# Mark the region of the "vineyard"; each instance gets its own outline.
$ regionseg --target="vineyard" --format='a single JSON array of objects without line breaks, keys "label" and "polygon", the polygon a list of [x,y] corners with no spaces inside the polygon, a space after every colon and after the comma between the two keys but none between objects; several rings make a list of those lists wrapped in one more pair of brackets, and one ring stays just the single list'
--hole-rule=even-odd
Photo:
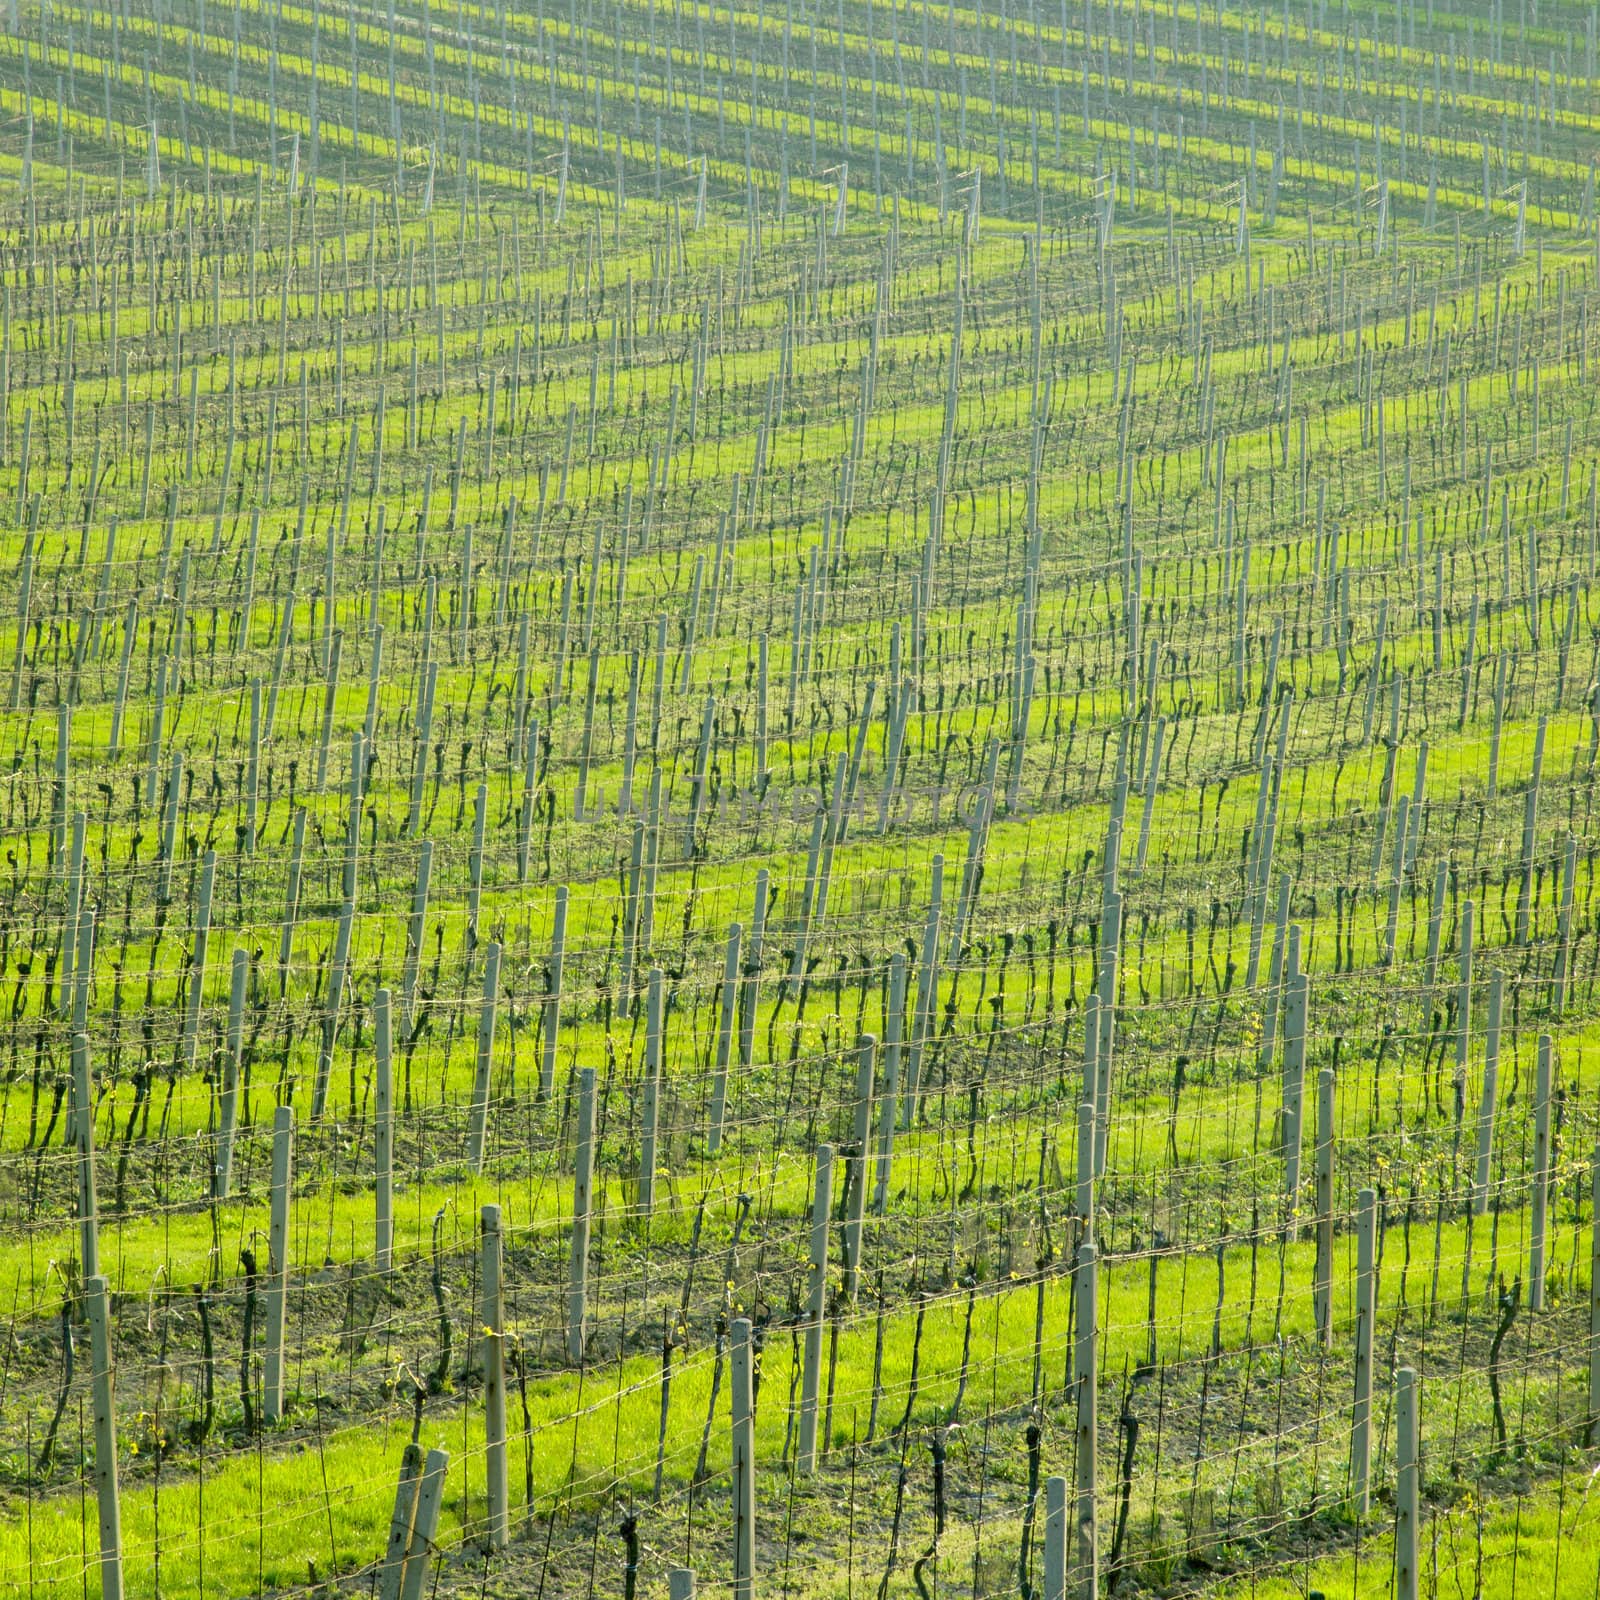
[{"label": "vineyard", "polygon": [[444,0],[6,0],[0,33],[0,1593],[47,1597],[899,1597],[1497,1600],[1600,1593],[1600,580],[1600,69],[1595,8],[1569,0],[1216,7],[1205,0],[786,1]]}]

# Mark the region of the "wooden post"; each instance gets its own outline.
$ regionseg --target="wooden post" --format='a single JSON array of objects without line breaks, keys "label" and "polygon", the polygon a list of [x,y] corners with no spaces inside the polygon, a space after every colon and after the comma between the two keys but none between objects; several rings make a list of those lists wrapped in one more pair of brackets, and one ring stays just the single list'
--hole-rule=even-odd
[{"label": "wooden post", "polygon": [[107,1280],[98,1274],[87,1276],[84,1286],[91,1338],[94,1443],[95,1451],[94,1474],[98,1504],[101,1600],[121,1600],[123,1593],[122,1548],[118,1478],[116,1426],[109,1317],[109,1294]]},{"label": "wooden post", "polygon": [[579,1075],[579,1103],[569,1276],[567,1330],[569,1360],[579,1364],[583,1362],[586,1334],[587,1277],[592,1194],[596,1097],[596,1072],[594,1068],[582,1068]]},{"label": "wooden post", "polygon": [[1529,1284],[1529,1306],[1531,1311],[1542,1311],[1545,1305],[1546,1239],[1551,1146],[1550,1133],[1550,1110],[1552,1067],[1552,1042],[1549,1034],[1541,1034],[1538,1041],[1535,1094],[1535,1129],[1530,1207]]},{"label": "wooden post", "polygon": [[487,947],[485,969],[477,1035],[475,1074],[469,1122],[469,1160],[474,1172],[482,1172],[484,1157],[501,959],[501,946],[496,941]]},{"label": "wooden post", "polygon": [[375,1266],[378,1273],[389,1273],[392,1263],[393,1222],[392,1213],[393,1152],[392,1041],[391,994],[387,988],[379,988],[374,995],[375,1065],[374,1100],[375,1208]]},{"label": "wooden post", "polygon": [[386,1551],[378,1572],[376,1600],[398,1600],[403,1577],[406,1553],[411,1540],[423,1466],[423,1455],[420,1445],[408,1441],[403,1452]]},{"label": "wooden post", "polygon": [[270,1248],[262,1415],[267,1423],[278,1423],[284,1415],[284,1344],[289,1268],[291,1187],[295,1117],[292,1107],[280,1106],[276,1109],[271,1164]]},{"label": "wooden post", "polygon": [[73,1101],[73,1136],[77,1151],[78,1211],[80,1242],[80,1272],[85,1280],[99,1275],[97,1210],[94,1149],[94,1105],[87,1034],[79,1031],[71,1039],[71,1058]]},{"label": "wooden post", "polygon": [[742,925],[735,921],[729,928],[720,998],[714,1074],[706,1140],[707,1155],[714,1156],[720,1151],[727,1101],[727,1079],[738,1000],[739,960],[742,937]]},{"label": "wooden post", "polygon": [[1419,1600],[1419,1386],[1415,1369],[1403,1367],[1396,1373],[1396,1414],[1397,1470],[1395,1526],[1395,1600]]},{"label": "wooden post", "polygon": [[423,1469],[410,1540],[407,1549],[400,1600],[422,1600],[428,1592],[427,1580],[444,1492],[450,1454],[440,1448],[428,1451]]},{"label": "wooden post", "polygon": [[1370,1509],[1372,1358],[1377,1285],[1376,1272],[1376,1192],[1370,1187],[1360,1191],[1357,1216],[1358,1226],[1354,1390],[1351,1451],[1351,1499],[1356,1516],[1365,1518]]},{"label": "wooden post", "polygon": [[663,974],[660,968],[652,967],[648,974],[645,1068],[637,1193],[637,1211],[642,1223],[646,1223],[652,1214],[656,1169],[663,1040]]},{"label": "wooden post", "polygon": [[732,1600],[754,1600],[755,1498],[754,1478],[755,1474],[751,1322],[741,1317],[732,1323],[731,1393],[732,1439],[732,1517],[733,1523]]},{"label": "wooden post", "polygon": [[1044,1579],[1042,1600],[1066,1600],[1068,1532],[1068,1480],[1065,1476],[1053,1475],[1047,1478],[1045,1485],[1046,1508],[1043,1551]]},{"label": "wooden post", "polygon": [[876,1039],[871,1033],[862,1033],[858,1039],[856,1084],[852,1136],[855,1151],[849,1184],[845,1228],[846,1294],[854,1301],[859,1286],[867,1175],[870,1169],[869,1155],[875,1067]]},{"label": "wooden post", "polygon": [[1332,1347],[1333,1209],[1334,1079],[1332,1070],[1325,1067],[1318,1073],[1318,1111],[1315,1179],[1316,1249],[1314,1299],[1316,1329],[1319,1341],[1325,1349]]},{"label": "wooden post", "polygon": [[1497,1102],[1497,1084],[1504,983],[1503,973],[1497,969],[1491,971],[1485,1037],[1485,1060],[1478,1120],[1474,1173],[1471,1189],[1471,1210],[1474,1215],[1482,1215],[1486,1211]]},{"label": "wooden post", "polygon": [[1095,1244],[1087,1239],[1079,1247],[1074,1285],[1076,1300],[1075,1323],[1074,1382],[1076,1393],[1075,1475],[1077,1528],[1076,1553],[1072,1588],[1073,1600],[1097,1600],[1099,1590],[1096,1497],[1097,1471],[1097,1256]]},{"label": "wooden post", "polygon": [[547,1102],[553,1091],[559,1033],[561,1000],[568,915],[569,893],[566,885],[556,887],[554,902],[554,917],[548,986],[545,1002],[544,1032],[540,1082],[540,1099]]},{"label": "wooden post", "polygon": [[481,1212],[480,1323],[483,1329],[482,1365],[484,1380],[486,1472],[486,1540],[489,1550],[504,1550],[508,1539],[508,1485],[506,1451],[506,1404],[504,1362],[503,1259],[500,1206],[486,1203]]}]

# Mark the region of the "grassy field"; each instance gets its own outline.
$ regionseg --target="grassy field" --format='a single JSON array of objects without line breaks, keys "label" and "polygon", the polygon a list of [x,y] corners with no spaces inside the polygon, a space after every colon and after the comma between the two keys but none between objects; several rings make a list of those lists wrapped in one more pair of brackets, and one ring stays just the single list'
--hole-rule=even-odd
[{"label": "grassy field", "polygon": [[[1028,1596],[1129,1596],[1591,1596],[1600,1582],[1600,1096],[1595,784],[1600,739],[1599,72],[1593,7],[1039,5],[341,4],[15,1],[0,36],[0,1592],[52,1598],[127,1595],[664,1595],[678,1566],[714,1595]],[[436,1530],[386,1562],[409,1444],[445,1452]],[[753,1586],[737,1565],[735,1389],[752,1348]],[[1416,1373],[1418,1458],[1402,1438],[1401,1372]],[[1371,1418],[1366,1505],[1352,1442]]]}]

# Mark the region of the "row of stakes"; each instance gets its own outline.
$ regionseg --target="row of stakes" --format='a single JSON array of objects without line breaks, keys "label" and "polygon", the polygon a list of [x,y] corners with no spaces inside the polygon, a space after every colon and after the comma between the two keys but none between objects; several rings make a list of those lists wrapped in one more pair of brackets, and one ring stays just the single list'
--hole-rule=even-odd
[{"label": "row of stakes", "polygon": [[[1077,1207],[1083,1230],[1074,1272],[1075,1536],[1069,1539],[1069,1480],[1063,1476],[1047,1479],[1043,1550],[1045,1600],[1098,1594],[1097,1250],[1094,1241],[1094,1180],[1104,1168],[1096,1101],[1086,1097],[1078,1115]],[[91,1118],[73,1117],[80,1170],[80,1237],[93,1367],[93,1406],[102,1588],[106,1600],[122,1600],[123,1581],[108,1281],[100,1269]],[[491,1551],[505,1548],[509,1532],[501,1207],[491,1204],[481,1209],[481,1315],[486,1445],[486,1542]],[[422,1451],[413,1441],[403,1455],[388,1546],[378,1575],[378,1600],[420,1600],[435,1545],[449,1455],[443,1450]],[[1351,1507],[1361,1518],[1370,1514],[1373,1339],[1377,1305],[1377,1198],[1368,1187],[1358,1195],[1355,1346],[1349,1482]],[[284,1336],[289,1280],[288,1251],[295,1117],[292,1107],[279,1106],[274,1119],[262,1410],[269,1424],[284,1416]],[[733,1590],[735,1600],[754,1600],[755,1457],[751,1322],[738,1318],[731,1326]],[[797,1471],[815,1473],[835,1150],[823,1143],[816,1152]],[[1397,1468],[1395,1527],[1396,1594],[1403,1600],[1417,1596],[1419,1382],[1413,1368],[1396,1372]],[[596,1073],[582,1069],[568,1304],[569,1353],[581,1361],[585,1342]],[[1317,1338],[1330,1346],[1333,1237],[1331,1138],[1332,1072],[1319,1073],[1315,1294]],[[1588,1392],[1590,1419],[1600,1418],[1600,1150],[1594,1151]],[[1535,1181],[1530,1200],[1530,1307],[1543,1305],[1547,1184]],[[73,1087],[77,1107],[91,1104],[88,1036],[80,1031],[73,1038]],[[847,1220],[847,1261],[858,1262],[866,1185],[855,1181]],[[858,1121],[870,1116],[872,1036],[863,1036],[860,1053],[869,1093],[859,1098]],[[388,1256],[390,1217],[381,1182],[376,1216],[379,1247]],[[1547,1102],[1551,1051],[1542,1038],[1537,1077]],[[693,1573],[681,1568],[672,1576],[672,1595],[693,1595]],[[866,1127],[858,1127],[857,1151],[866,1150]]]},{"label": "row of stakes", "polygon": [[[1091,1240],[1079,1246],[1073,1383],[1076,1390],[1075,1479],[1057,1475],[1046,1479],[1043,1553],[1043,1600],[1092,1600],[1099,1592],[1099,1557],[1096,1510],[1098,1459],[1096,1252]],[[403,1454],[387,1546],[377,1577],[377,1600],[422,1600],[436,1542],[450,1452],[410,1442]],[[102,1594],[105,1600],[124,1600],[108,1280],[96,1273],[85,1284],[93,1369],[93,1418]],[[732,1463],[731,1470],[733,1600],[754,1600],[755,1468],[751,1322],[741,1317],[732,1323]],[[1417,1600],[1420,1497],[1419,1380],[1414,1368],[1402,1367],[1395,1378],[1396,1428],[1395,1574],[1397,1600]],[[486,1418],[487,1544],[491,1550],[505,1549],[509,1539],[503,1332],[487,1331],[482,1339]],[[1351,1459],[1352,1504],[1365,1517],[1370,1506],[1372,1191],[1363,1191],[1362,1271],[1363,1305],[1357,1328],[1357,1379]],[[500,1208],[490,1205],[483,1208],[483,1316],[490,1331],[500,1326]],[[815,1471],[819,1322],[814,1316],[807,1332],[806,1401],[799,1468]],[[670,1600],[694,1600],[694,1571],[679,1567],[668,1572]],[[274,1253],[274,1277],[281,1320],[283,1272]],[[1075,1498],[1075,1538],[1069,1525],[1069,1489]],[[1600,1194],[1600,1158],[1597,1153],[1597,1190]]]},{"label": "row of stakes", "polygon": [[[1046,1483],[1045,1597],[1092,1596],[1099,1589],[1095,1510],[1097,1464],[1095,1180],[1106,1173],[1118,938],[1108,937],[1084,1029],[1084,1097],[1078,1117],[1076,1206],[1083,1230],[1075,1271],[1076,1535],[1068,1563],[1067,1479]],[[91,1326],[103,1594],[121,1600],[122,1573],[106,1279],[100,1276],[92,1117],[76,1114],[81,1248]],[[509,1538],[503,1327],[501,1212],[483,1207],[481,1267],[488,1546],[502,1549]],[[434,1546],[449,1454],[411,1444],[405,1453],[379,1588],[380,1600],[419,1600]],[[274,1120],[262,1411],[268,1424],[284,1417],[284,1350],[295,1112],[279,1105]],[[822,1143],[816,1153],[797,1469],[815,1473],[835,1149]],[[1366,1188],[1359,1196],[1356,1344],[1350,1467],[1351,1502],[1360,1516],[1370,1511],[1372,1336],[1376,1310],[1376,1195]],[[1271,967],[1284,988],[1285,1195],[1291,1231],[1299,1177],[1308,980],[1299,968],[1298,927],[1287,927],[1281,896]],[[732,1324],[734,1600],[753,1595],[754,1457],[750,1323]],[[596,1071],[581,1071],[567,1317],[569,1357],[582,1362],[587,1336],[589,1230],[593,1186]],[[1333,1194],[1333,1072],[1318,1073],[1315,1162],[1315,1322],[1320,1343],[1332,1344]],[[391,995],[385,988],[375,996],[376,1135],[375,1240],[378,1268],[387,1271],[392,1259]],[[1396,1574],[1400,1600],[1416,1594],[1416,1377],[1405,1367],[1397,1373],[1398,1465]],[[1552,1049],[1548,1034],[1540,1038],[1537,1067],[1535,1176],[1530,1203],[1530,1306],[1543,1307]],[[647,1075],[637,1197],[642,1212],[650,1211],[656,1163],[654,1130],[659,1068],[661,977],[652,970],[647,1005],[653,1070]],[[480,1021],[472,1115],[473,1165],[480,1164],[493,1037],[498,946],[491,945]],[[877,1039],[864,1033],[858,1043],[853,1158],[865,1164],[871,1133]],[[83,958],[72,986],[74,1108],[92,1106]],[[1590,1417],[1600,1413],[1600,1169],[1597,1147],[1591,1286]],[[1260,952],[1277,791],[1263,781],[1264,843],[1251,868],[1256,901],[1251,956]],[[851,1184],[845,1250],[852,1291],[858,1273],[866,1191],[864,1173]],[[718,1054],[719,1081],[728,1065],[738,933],[734,929],[725,979]],[[880,1181],[891,1153],[898,1037],[887,1043]],[[1121,851],[1108,843],[1104,890],[1106,926],[1116,930],[1122,911],[1115,866]],[[80,908],[76,941],[80,958],[92,952],[93,914]],[[1119,839],[1126,787],[1118,783],[1111,837]],[[1462,984],[1470,992],[1471,935],[1463,932]],[[982,854],[983,818],[976,821],[968,861]],[[928,944],[938,940],[938,870]],[[1263,728],[1260,753],[1269,772],[1273,750]],[[1407,837],[1403,794],[1397,831]],[[1492,1049],[1485,1089],[1492,1104]]]}]

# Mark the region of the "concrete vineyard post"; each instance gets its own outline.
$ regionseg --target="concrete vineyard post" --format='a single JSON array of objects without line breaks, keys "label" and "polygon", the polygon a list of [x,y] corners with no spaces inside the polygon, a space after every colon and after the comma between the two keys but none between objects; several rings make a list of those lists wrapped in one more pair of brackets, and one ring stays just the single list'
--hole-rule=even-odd
[{"label": "concrete vineyard post", "polygon": [[91,1341],[94,1454],[94,1476],[98,1508],[101,1600],[123,1600],[122,1552],[114,1382],[112,1367],[109,1288],[106,1278],[95,1274],[87,1276],[84,1286]]},{"label": "concrete vineyard post", "polygon": [[284,1415],[285,1339],[289,1270],[291,1195],[295,1117],[291,1107],[279,1106],[275,1111],[271,1167],[269,1253],[263,1388],[263,1419],[271,1425],[281,1421]]},{"label": "concrete vineyard post", "polygon": [[423,1455],[420,1445],[409,1441],[403,1451],[386,1549],[377,1574],[376,1600],[399,1600],[407,1550],[411,1540],[423,1467]]},{"label": "concrete vineyard post", "polygon": [[679,1567],[668,1568],[668,1600],[696,1600],[695,1569]]},{"label": "concrete vineyard post", "polygon": [[1076,1531],[1071,1600],[1097,1600],[1099,1589],[1099,1567],[1096,1495],[1098,1432],[1097,1407],[1097,1349],[1098,1323],[1097,1254],[1094,1242],[1086,1240],[1079,1246],[1074,1283],[1076,1301],[1073,1376],[1076,1403],[1075,1456]]},{"label": "concrete vineyard post", "polygon": [[469,1121],[469,1160],[474,1172],[481,1172],[484,1162],[501,962],[501,945],[491,942],[487,950],[477,1032],[475,1066]]},{"label": "concrete vineyard post", "polygon": [[1067,1600],[1068,1542],[1068,1478],[1053,1474],[1045,1481],[1045,1519],[1043,1549],[1043,1600]]},{"label": "concrete vineyard post", "polygon": [[642,1103],[636,1210],[641,1223],[646,1225],[653,1211],[657,1162],[657,1148],[662,1070],[663,1028],[663,972],[654,966],[648,974],[644,1079]]},{"label": "concrete vineyard post", "polygon": [[1352,1506],[1357,1517],[1366,1517],[1370,1508],[1372,1366],[1377,1295],[1376,1258],[1377,1218],[1375,1189],[1363,1188],[1357,1200],[1357,1258],[1355,1349],[1350,1472]]},{"label": "concrete vineyard post", "polygon": [[387,1274],[392,1266],[393,1225],[393,1121],[391,992],[386,988],[379,988],[374,995],[374,1079],[373,1092],[374,1114],[375,1211],[374,1263],[377,1272]]},{"label": "concrete vineyard post", "polygon": [[1535,1117],[1530,1198],[1529,1281],[1528,1305],[1532,1311],[1541,1311],[1545,1308],[1547,1257],[1547,1220],[1550,1184],[1551,1148],[1552,1040],[1549,1034],[1541,1034],[1538,1038],[1534,1109]]},{"label": "concrete vineyard post", "polygon": [[1402,1367],[1396,1372],[1396,1425],[1395,1600],[1419,1600],[1420,1431],[1419,1416],[1420,1385],[1414,1368]]},{"label": "concrete vineyard post", "polygon": [[1143,877],[1146,865],[1166,724],[1165,716],[1156,717],[1144,783],[1144,795],[1134,870],[1136,877]]},{"label": "concrete vineyard post", "polygon": [[71,1009],[71,1025],[74,1032],[87,1032],[90,994],[93,978],[96,924],[94,910],[86,905],[80,912],[76,921],[75,960]]},{"label": "concrete vineyard post", "polygon": [[481,1213],[480,1325],[483,1329],[481,1358],[484,1386],[486,1478],[486,1537],[490,1550],[504,1549],[509,1530],[504,1352],[503,1255],[500,1206],[486,1203]]},{"label": "concrete vineyard post", "polygon": [[725,953],[722,983],[720,991],[714,1068],[706,1143],[707,1156],[715,1156],[721,1148],[727,1100],[728,1076],[738,999],[739,963],[742,929],[738,922],[730,924]]},{"label": "concrete vineyard post", "polygon": [[423,1600],[429,1593],[428,1578],[445,1490],[449,1459],[448,1451],[436,1448],[429,1451],[425,1459],[407,1551],[399,1600]]},{"label": "concrete vineyard post", "polygon": [[596,1072],[594,1068],[582,1068],[579,1074],[579,1099],[568,1284],[567,1331],[568,1358],[575,1364],[582,1364],[585,1350],[589,1238],[592,1200],[596,1099]]},{"label": "concrete vineyard post", "polygon": [[732,1322],[731,1389],[732,1445],[732,1600],[754,1600],[755,1506],[755,1482],[752,1324],[740,1317]]},{"label": "concrete vineyard post", "polygon": [[831,1144],[817,1146],[814,1190],[811,1216],[806,1325],[804,1332],[803,1369],[796,1463],[797,1471],[808,1475],[816,1472],[824,1319],[825,1321],[830,1216],[832,1201],[832,1173],[834,1152]]},{"label": "concrete vineyard post", "polygon": [[82,1031],[76,1031],[71,1040],[72,1103],[72,1127],[77,1166],[80,1273],[86,1280],[99,1275],[98,1235],[94,1139],[95,1104],[93,1095],[88,1036]]},{"label": "concrete vineyard post", "polygon": [[753,1064],[754,1033],[759,992],[760,966],[762,959],[768,901],[769,871],[763,866],[756,873],[750,937],[744,960],[740,1002],[739,1037],[739,1058],[741,1067],[747,1069]]},{"label": "concrete vineyard post", "polygon": [[1092,1099],[1085,1097],[1079,1104],[1077,1129],[1075,1208],[1085,1240],[1092,1239],[1094,1230],[1094,1153],[1095,1109]]},{"label": "concrete vineyard post", "polygon": [[869,1154],[874,1093],[876,1038],[869,1032],[859,1036],[857,1048],[857,1066],[852,1133],[853,1151],[847,1183],[847,1202],[845,1228],[846,1295],[853,1301],[859,1288],[867,1179],[871,1166]]}]

